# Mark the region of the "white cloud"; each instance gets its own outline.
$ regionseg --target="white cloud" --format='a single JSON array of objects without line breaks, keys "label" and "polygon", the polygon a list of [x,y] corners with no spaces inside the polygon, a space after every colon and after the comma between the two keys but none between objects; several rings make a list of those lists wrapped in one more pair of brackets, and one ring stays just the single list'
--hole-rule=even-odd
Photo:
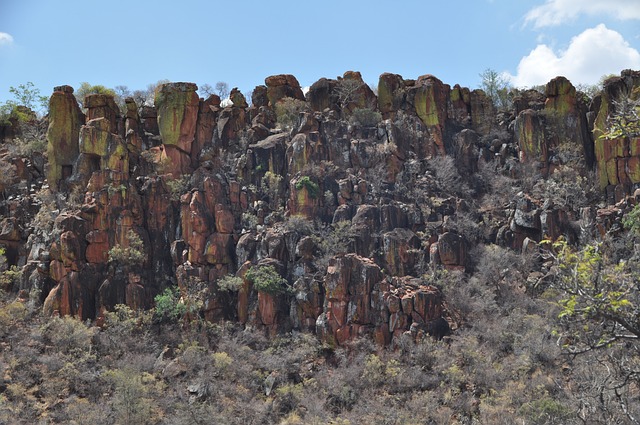
[{"label": "white cloud", "polygon": [[617,74],[624,69],[640,69],[640,52],[630,46],[618,32],[608,29],[603,23],[593,28],[588,29],[572,39],[567,49],[556,53],[553,49],[545,44],[540,44],[526,56],[522,58],[518,66],[516,76],[510,75],[511,83],[517,87],[529,87],[534,85],[545,84],[556,76],[564,76],[576,84],[596,84],[603,75],[612,73]]},{"label": "white cloud", "polygon": [[597,16],[607,15],[620,20],[640,20],[640,1],[636,0],[546,0],[546,3],[530,10],[525,16],[525,23],[533,23],[534,27],[538,28],[563,24],[568,20],[571,20],[582,14]]},{"label": "white cloud", "polygon": [[7,45],[11,45],[13,42],[13,38],[10,34],[2,32],[0,32],[0,46]]}]

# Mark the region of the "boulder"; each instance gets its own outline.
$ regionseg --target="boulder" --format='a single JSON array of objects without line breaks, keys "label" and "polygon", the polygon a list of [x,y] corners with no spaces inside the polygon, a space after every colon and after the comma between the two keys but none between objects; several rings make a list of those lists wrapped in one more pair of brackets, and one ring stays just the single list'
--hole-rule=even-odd
[{"label": "boulder", "polygon": [[284,74],[267,77],[265,80],[265,84],[267,88],[267,98],[271,107],[275,107],[276,103],[282,99],[288,97],[304,101],[305,98],[298,81],[293,75]]}]

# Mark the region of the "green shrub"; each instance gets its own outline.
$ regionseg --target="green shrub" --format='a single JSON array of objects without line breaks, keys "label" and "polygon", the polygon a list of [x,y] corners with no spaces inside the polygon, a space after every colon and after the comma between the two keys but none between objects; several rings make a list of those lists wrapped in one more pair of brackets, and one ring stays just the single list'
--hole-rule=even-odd
[{"label": "green shrub", "polygon": [[369,108],[357,108],[352,112],[351,121],[355,124],[357,124],[363,127],[374,127],[382,120],[382,116],[380,113]]},{"label": "green shrub", "polygon": [[163,290],[165,291],[154,298],[155,306],[155,316],[162,320],[177,320],[183,317],[187,311],[185,303],[180,302],[180,292],[178,287],[170,287]]},{"label": "green shrub", "polygon": [[624,215],[622,221],[624,228],[635,234],[640,234],[640,204],[638,204],[628,213]]},{"label": "green shrub", "polygon": [[172,179],[167,179],[166,183],[168,190],[169,188],[171,200],[175,201],[179,201],[181,196],[189,190],[190,176],[185,174],[178,178]]},{"label": "green shrub", "polygon": [[110,249],[108,253],[109,258],[109,262],[114,262],[119,263],[125,266],[131,266],[142,265],[145,259],[144,250],[144,245],[140,237],[132,230],[127,231],[127,238],[129,243],[129,247],[122,247],[121,245],[117,245]]},{"label": "green shrub", "polygon": [[218,290],[225,292],[234,292],[240,290],[243,284],[243,280],[239,277],[231,275],[228,275],[221,278],[217,281]]},{"label": "green shrub", "polygon": [[284,293],[288,291],[286,279],[280,276],[280,275],[273,266],[269,265],[270,266],[254,266],[249,269],[246,274],[246,278],[252,283],[257,291],[272,294],[274,295]]},{"label": "green shrub", "polygon": [[310,197],[315,199],[319,193],[319,188],[318,184],[314,182],[307,176],[303,176],[295,183],[295,188],[302,191],[303,187],[307,189]]}]

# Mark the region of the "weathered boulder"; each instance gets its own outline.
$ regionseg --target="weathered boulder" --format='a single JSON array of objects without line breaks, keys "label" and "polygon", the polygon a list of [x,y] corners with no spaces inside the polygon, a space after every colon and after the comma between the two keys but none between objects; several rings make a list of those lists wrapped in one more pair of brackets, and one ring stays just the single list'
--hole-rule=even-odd
[{"label": "weathered boulder", "polygon": [[400,276],[411,275],[415,273],[415,269],[420,253],[419,249],[421,244],[419,239],[411,230],[403,228],[397,228],[382,235],[382,248],[385,267],[385,271],[392,276]]},{"label": "weathered boulder", "polygon": [[156,91],[155,104],[157,111],[157,119],[159,131],[163,144],[175,146],[183,152],[187,154],[191,154],[193,140],[194,142],[199,106],[199,98],[196,92],[198,87],[194,84],[181,82],[179,83],[171,83],[161,84]]},{"label": "weathered boulder", "polygon": [[515,111],[515,116],[519,115],[523,111],[529,109],[536,110],[536,111],[544,109],[545,105],[546,98],[544,94],[537,90],[533,89],[519,91],[513,100],[513,103]]},{"label": "weathered boulder", "polygon": [[520,149],[520,161],[525,162],[534,161],[540,163],[546,169],[549,157],[549,148],[546,136],[546,127],[544,119],[540,113],[530,109],[521,112],[517,117],[515,121],[515,137]]},{"label": "weathered boulder", "polygon": [[267,77],[265,81],[267,89],[267,96],[270,106],[274,107],[278,101],[286,97],[288,97],[300,100],[305,100],[305,98],[298,81],[293,75],[284,74]]},{"label": "weathered boulder", "polygon": [[248,116],[246,113],[244,108],[227,107],[222,110],[219,115],[214,133],[214,146],[221,148],[228,148],[232,142],[237,141],[242,130],[244,130],[247,124]]},{"label": "weathered boulder", "polygon": [[454,269],[464,270],[466,266],[467,248],[467,242],[463,236],[453,232],[446,232],[438,236],[438,241],[430,246],[430,257],[432,264],[441,264],[447,268]]},{"label": "weathered boulder", "polygon": [[310,106],[313,111],[323,111],[328,108],[331,109],[337,109],[337,99],[334,91],[337,84],[337,80],[322,78],[313,84],[312,84],[307,95],[307,100]]},{"label": "weathered boulder", "polygon": [[133,98],[127,97],[125,100],[126,109],[125,126],[125,139],[129,152],[134,154],[139,155],[142,150],[142,145],[143,141],[142,136],[142,128],[140,124],[140,118],[138,112],[138,107]]},{"label": "weathered boulder", "polygon": [[94,271],[89,268],[86,268],[80,271],[68,271],[57,281],[57,285],[51,290],[44,301],[43,312],[47,317],[56,314],[63,316],[75,316],[82,320],[92,319],[96,317],[95,303],[96,297],[97,279],[99,278]]},{"label": "weathered boulder", "polygon": [[[547,97],[544,110],[548,121],[547,125],[554,129],[551,133],[552,138],[550,142],[554,148],[560,148],[564,150],[576,150],[582,153],[587,166],[591,167],[594,162],[593,140],[588,129],[587,116],[587,107],[580,99],[573,85],[565,77],[556,77],[547,84],[545,92]],[[561,161],[561,158],[552,158],[556,163]]]},{"label": "weathered boulder", "polygon": [[490,133],[494,125],[496,117],[496,110],[492,100],[481,90],[472,90],[469,95],[471,112],[472,126],[473,130],[480,134],[484,135]]},{"label": "weathered boulder", "polygon": [[409,89],[408,94],[409,102],[413,103],[416,113],[427,128],[428,139],[418,154],[421,157],[427,157],[445,154],[445,145],[444,134],[447,117],[447,107],[450,88],[435,77],[431,75],[425,75],[418,78],[415,86]]},{"label": "weathered boulder", "polygon": [[194,169],[197,168],[199,157],[204,147],[212,142],[214,132],[216,128],[216,122],[220,109],[220,97],[216,95],[211,95],[205,100],[199,100],[197,125],[196,126],[195,137],[190,154],[192,163],[191,164]]},{"label": "weathered boulder", "polygon": [[260,85],[255,87],[252,93],[252,106],[256,108],[267,107],[269,106],[268,90],[266,86]]},{"label": "weathered boulder", "polygon": [[469,89],[456,84],[451,90],[449,96],[450,100],[448,112],[449,119],[451,119],[460,125],[467,126],[471,125],[471,93]]},{"label": "weathered boulder", "polygon": [[247,108],[248,106],[245,96],[242,93],[237,87],[235,87],[231,90],[230,95],[230,99],[234,108]]},{"label": "weathered boulder", "polygon": [[95,119],[104,119],[108,124],[104,130],[110,133],[118,134],[118,119],[120,115],[119,107],[115,102],[113,95],[105,94],[88,94],[83,101],[83,105],[86,110],[86,121],[88,122]]},{"label": "weathered boulder", "polygon": [[376,110],[378,103],[376,96],[368,85],[363,80],[360,72],[354,71],[346,71],[343,75],[336,83],[334,91],[337,92],[335,96],[342,110],[343,116],[349,116],[357,109],[363,109]]}]

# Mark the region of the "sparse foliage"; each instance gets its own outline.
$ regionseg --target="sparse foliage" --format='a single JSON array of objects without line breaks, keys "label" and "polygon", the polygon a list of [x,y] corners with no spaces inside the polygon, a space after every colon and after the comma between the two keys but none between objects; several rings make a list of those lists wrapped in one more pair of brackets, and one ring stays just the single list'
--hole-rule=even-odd
[{"label": "sparse foliage", "polygon": [[369,108],[356,108],[353,112],[351,117],[351,121],[363,127],[375,127],[382,120],[382,116],[380,113]]},{"label": "sparse foliage", "polygon": [[73,92],[79,104],[84,108],[84,101],[86,96],[92,94],[102,94],[116,96],[116,93],[114,89],[108,88],[102,85],[92,85],[87,82],[82,82],[79,88]]},{"label": "sparse foliage", "polygon": [[496,107],[500,110],[505,110],[509,108],[511,103],[509,96],[511,86],[508,80],[503,75],[492,69],[487,69],[480,74],[481,82],[480,87],[493,102]]},{"label": "sparse foliage", "polygon": [[298,122],[300,113],[306,109],[306,103],[300,100],[288,97],[285,97],[276,103],[275,110],[277,122],[280,127],[286,129],[292,129]]},{"label": "sparse foliage", "polygon": [[223,100],[228,98],[230,93],[228,83],[222,81],[218,81],[215,85],[215,93],[217,93],[219,97]]}]

